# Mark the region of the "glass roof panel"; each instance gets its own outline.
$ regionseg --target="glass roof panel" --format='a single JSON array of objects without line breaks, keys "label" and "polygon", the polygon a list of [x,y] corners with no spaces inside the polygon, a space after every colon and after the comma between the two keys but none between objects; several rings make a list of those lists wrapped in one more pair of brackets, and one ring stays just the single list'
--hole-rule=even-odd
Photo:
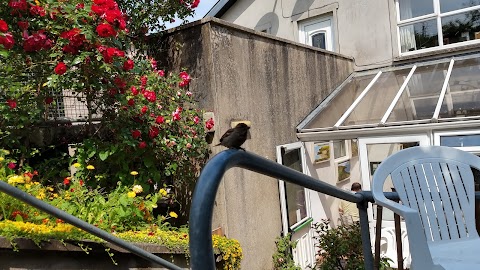
[{"label": "glass roof panel", "polygon": [[345,112],[357,98],[371,81],[374,78],[375,74],[371,75],[367,75],[356,77],[351,78],[344,86],[340,91],[321,112],[321,113],[312,120],[305,128],[314,128],[333,127]]},{"label": "glass roof panel", "polygon": [[[407,87],[398,101],[386,122],[398,122],[418,120],[431,119],[435,110],[438,100],[445,78],[449,64],[448,62],[436,64],[418,67],[407,85]],[[442,105],[441,112],[447,110]]]},{"label": "glass roof panel", "polygon": [[446,118],[470,116],[480,116],[480,58],[474,58],[472,59],[458,60],[454,62],[454,64],[446,93],[439,116],[439,118]]},{"label": "glass roof panel", "polygon": [[382,73],[378,79],[367,94],[347,118],[342,125],[358,125],[379,123],[381,119],[390,105],[411,69],[411,67]]}]

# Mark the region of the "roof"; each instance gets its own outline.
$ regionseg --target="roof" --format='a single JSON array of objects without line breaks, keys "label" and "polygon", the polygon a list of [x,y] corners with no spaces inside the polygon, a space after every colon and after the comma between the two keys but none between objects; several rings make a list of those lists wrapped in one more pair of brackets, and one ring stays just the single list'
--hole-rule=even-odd
[{"label": "roof", "polygon": [[447,57],[439,60],[424,62],[354,73],[345,80],[342,84],[299,124],[297,136],[304,141],[316,140],[346,139],[369,135],[369,136],[391,134],[411,133],[429,130],[456,128],[467,126],[478,125],[480,121],[480,53],[461,56]]},{"label": "roof", "polygon": [[205,16],[206,17],[215,17],[219,18],[237,1],[235,0],[219,0],[210,10]]}]

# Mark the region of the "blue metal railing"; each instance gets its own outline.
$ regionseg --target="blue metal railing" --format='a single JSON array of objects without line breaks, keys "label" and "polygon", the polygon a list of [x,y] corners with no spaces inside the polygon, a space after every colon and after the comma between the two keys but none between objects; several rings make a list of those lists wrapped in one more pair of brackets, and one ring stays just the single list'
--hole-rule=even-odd
[{"label": "blue metal railing", "polygon": [[[194,270],[211,270],[215,269],[215,263],[211,231],[214,202],[218,188],[223,176],[227,170],[233,167],[239,167],[272,177],[284,180],[307,188],[316,191],[348,201],[356,203],[359,209],[359,213],[362,241],[362,245],[365,261],[365,269],[369,270],[373,270],[373,257],[370,243],[369,224],[367,213],[367,203],[374,201],[370,191],[364,191],[357,193],[346,192],[336,187],[264,158],[254,154],[243,151],[230,149],[219,153],[208,162],[202,172],[195,188],[190,214],[189,224],[191,265]],[[385,195],[391,199],[398,199],[397,194],[389,192]]]}]

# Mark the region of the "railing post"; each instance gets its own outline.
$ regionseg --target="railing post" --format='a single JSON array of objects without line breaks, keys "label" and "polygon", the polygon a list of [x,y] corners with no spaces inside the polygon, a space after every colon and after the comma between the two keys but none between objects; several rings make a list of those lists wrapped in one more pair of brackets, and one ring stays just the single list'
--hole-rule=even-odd
[{"label": "railing post", "polygon": [[368,202],[365,198],[364,200],[356,204],[359,211],[360,226],[363,252],[364,256],[364,265],[366,270],[374,270],[373,256],[372,252],[370,235],[369,226],[368,214],[367,213]]}]

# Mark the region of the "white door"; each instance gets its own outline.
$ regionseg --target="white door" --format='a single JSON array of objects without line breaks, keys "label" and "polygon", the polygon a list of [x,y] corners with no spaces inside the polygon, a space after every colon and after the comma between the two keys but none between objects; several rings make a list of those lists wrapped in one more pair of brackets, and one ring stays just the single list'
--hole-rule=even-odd
[{"label": "white door", "polygon": [[[362,185],[364,190],[371,190],[370,184],[372,180],[372,176],[375,170],[381,162],[389,156],[403,149],[410,147],[424,145],[429,145],[429,139],[427,135],[413,135],[411,136],[396,136],[369,138],[359,138],[359,153],[361,168]],[[383,207],[382,219],[381,238],[381,244],[380,253],[383,257],[387,257],[393,260],[392,267],[397,267],[397,259],[393,212]],[[408,267],[410,263],[408,240],[404,222],[401,222],[402,232],[402,246],[404,262],[404,267]],[[368,209],[368,215],[370,223],[370,232],[372,244],[374,248],[376,219],[376,205],[370,205]],[[387,180],[384,187],[384,191],[391,192],[393,187],[391,181]]]},{"label": "white door", "polygon": [[332,21],[332,17],[320,17],[322,18],[310,19],[303,22],[299,23],[299,34],[300,42],[311,46],[331,51],[334,51],[333,40]]},{"label": "white door", "polygon": [[[311,223],[313,220],[311,216],[311,210],[309,191],[303,187],[280,180],[279,185],[283,230],[284,236],[288,233],[292,233],[292,241],[297,241],[297,245],[292,252],[295,261],[302,269],[306,269],[310,266],[314,265],[315,252],[313,238],[313,232],[311,228]],[[305,149],[302,143],[296,143],[277,146],[277,161],[281,164],[303,173],[308,174],[305,159]]]}]

